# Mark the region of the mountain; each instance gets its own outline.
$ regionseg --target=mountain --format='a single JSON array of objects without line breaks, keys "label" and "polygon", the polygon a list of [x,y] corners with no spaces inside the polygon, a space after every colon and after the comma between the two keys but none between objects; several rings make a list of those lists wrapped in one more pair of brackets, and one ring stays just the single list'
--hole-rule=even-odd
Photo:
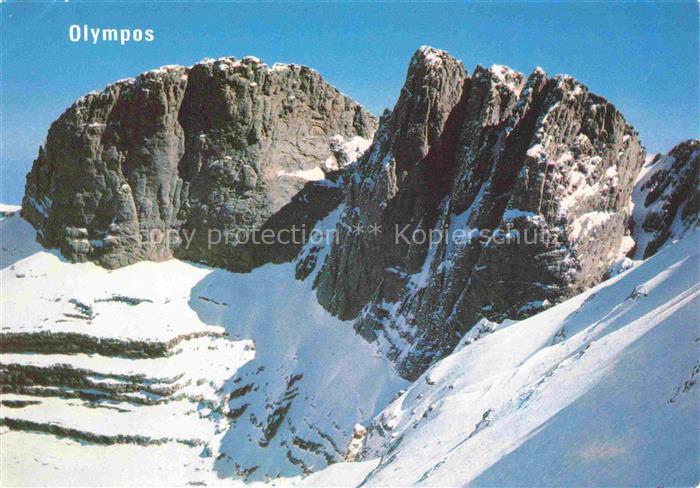
[{"label": "mountain", "polygon": [[[698,482],[698,245],[697,140],[682,142],[667,155],[646,159],[639,137],[614,106],[568,75],[550,76],[537,67],[529,77],[503,66],[476,67],[471,74],[447,52],[423,46],[412,56],[397,104],[377,120],[306,66],[265,64],[256,58],[205,60],[190,67],[168,66],[111,85],[76,101],[52,126],[28,177],[21,213],[5,208],[0,221],[3,325],[0,334],[0,432],[3,484],[156,485],[259,483],[323,486],[392,485],[683,485]],[[281,242],[299,230],[303,237]]]},{"label": "mountain", "polygon": [[[601,281],[625,249],[632,187],[645,155],[636,133],[615,107],[569,76],[548,77],[539,67],[528,78],[503,66],[478,67],[469,76],[460,61],[439,50],[423,47],[414,54],[396,107],[382,117],[370,149],[354,164],[339,148],[367,147],[362,138],[374,133],[375,121],[357,105],[326,84],[314,70],[293,65],[268,66],[256,59],[205,61],[190,68],[166,67],[107,87],[104,91],[81,98],[54,123],[28,177],[22,214],[36,227],[44,244],[57,247],[72,261],[92,260],[110,268],[146,259],[156,260],[174,256],[237,271],[248,271],[267,262],[290,262],[302,247],[260,244],[249,236],[301,227],[309,229],[343,200],[345,210],[336,230],[337,241],[314,284],[320,304],[343,320],[354,320],[354,329],[368,340],[378,341],[404,377],[412,379],[454,347],[462,336],[482,318],[497,321],[528,316]],[[301,278],[311,272],[314,264],[306,261],[296,273]],[[303,178],[318,173],[322,181],[307,183]]]},{"label": "mountain", "polygon": [[700,190],[698,186],[698,169],[700,165],[700,141],[696,139],[685,141],[677,145],[666,155],[658,154],[652,157],[644,166],[639,176],[633,196],[634,204],[634,240],[636,244],[635,254],[637,258],[651,257],[667,240],[679,237],[689,230],[697,227],[700,207]]},{"label": "mountain", "polygon": [[[3,244],[1,259],[3,327],[0,343],[1,427],[3,484],[57,484],[69,479],[79,485],[108,484],[183,485],[189,483],[230,484],[232,478],[255,480],[308,473],[345,459],[356,424],[376,415],[408,383],[399,377],[389,362],[347,324],[333,317],[317,303],[311,287],[312,279],[296,281],[294,263],[268,264],[247,273],[236,273],[176,260],[140,263],[110,271],[91,263],[69,263],[57,252],[42,249],[34,240],[35,230],[17,215],[0,221]],[[320,223],[319,227],[334,228],[337,210]]]},{"label": "mountain", "polygon": [[[379,341],[405,377],[414,379],[430,364],[451,351],[470,328],[483,318],[494,321],[526,317],[600,282],[620,255],[629,219],[630,194],[645,155],[636,133],[614,106],[569,76],[548,77],[539,67],[528,77],[502,66],[477,67],[469,77],[460,63],[443,51],[423,47],[412,57],[404,87],[393,111],[382,118],[371,149],[360,162],[348,188],[339,236],[317,281],[319,302],[344,319],[356,318],[355,327],[364,337]],[[381,227],[381,234],[354,231]],[[437,239],[425,239],[424,235],[438,235]]]},{"label": "mountain", "polygon": [[[275,478],[275,485],[333,486],[484,485],[691,486],[700,481],[697,417],[700,403],[697,318],[700,313],[699,232],[691,231],[677,242],[668,242],[657,254],[593,288],[525,320],[496,323],[484,319],[463,337],[453,353],[434,364],[412,384],[401,379],[377,349],[353,333],[349,323],[335,320],[315,302],[312,280],[297,281],[291,264],[268,264],[244,275],[174,260],[158,263],[144,262],[110,272],[90,263],[72,264],[33,243],[34,230],[16,215],[0,221],[3,238],[2,262],[3,306],[1,442],[3,483],[57,485],[68,479],[76,485],[228,484],[238,477],[251,481]],[[340,215],[338,211],[321,225],[332,228]]]},{"label": "mountain", "polygon": [[[525,320],[495,323],[484,320],[464,337],[452,354],[432,366],[367,426],[358,466],[335,466],[333,471],[317,473],[313,482],[321,485],[346,478],[360,477],[362,486],[693,486],[700,480],[698,430],[699,376],[700,257],[700,233],[694,231],[632,269],[562,303]],[[352,469],[362,469],[359,477]]]},{"label": "mountain", "polygon": [[[270,68],[255,57],[241,59],[225,58],[200,62],[192,67],[166,66],[120,82],[78,99],[52,126],[27,179],[22,215],[35,226],[44,245],[57,248],[71,261],[92,260],[110,269],[144,260],[162,260],[175,255],[222,266],[249,269],[257,258],[223,241],[209,247],[209,229],[222,233],[252,232],[288,203],[310,179],[324,179],[323,166],[329,171],[349,162],[346,147],[364,146],[375,130],[375,121],[363,108],[326,83],[316,71],[297,65],[276,65]],[[331,189],[319,207],[327,212],[338,204]]]}]

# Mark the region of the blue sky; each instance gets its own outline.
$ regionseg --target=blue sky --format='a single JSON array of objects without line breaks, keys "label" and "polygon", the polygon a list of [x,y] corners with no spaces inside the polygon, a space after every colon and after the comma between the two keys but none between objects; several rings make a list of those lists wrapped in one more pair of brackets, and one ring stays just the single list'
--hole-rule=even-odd
[{"label": "blue sky", "polygon": [[[0,152],[2,179],[0,202],[18,202],[23,192],[24,178],[51,122],[79,96],[119,79],[165,64],[190,65],[205,57],[256,55],[267,62],[296,62],[316,68],[327,80],[377,114],[394,103],[403,82],[409,58],[416,48],[424,44],[444,49],[463,61],[470,72],[474,65],[504,64],[527,73],[539,65],[551,74],[568,72],[617,105],[639,132],[649,152],[665,151],[683,139],[698,137],[698,2],[680,3],[414,3],[183,3],[163,2],[139,3],[13,2],[0,3],[2,22],[2,145]],[[155,42],[125,45],[72,43],[67,37],[70,24],[87,24],[92,27],[147,28],[155,29]]]}]

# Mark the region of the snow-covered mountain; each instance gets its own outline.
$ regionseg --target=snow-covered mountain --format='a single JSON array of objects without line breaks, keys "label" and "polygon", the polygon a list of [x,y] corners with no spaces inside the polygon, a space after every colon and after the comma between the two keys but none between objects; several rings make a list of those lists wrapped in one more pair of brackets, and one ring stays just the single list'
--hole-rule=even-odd
[{"label": "snow-covered mountain", "polygon": [[382,460],[363,482],[365,486],[409,485],[454,486],[469,484],[485,486],[692,486],[700,480],[699,464],[700,362],[700,234],[696,231],[631,270],[546,311],[522,321],[497,324],[484,321],[463,338],[456,351],[426,371],[403,395],[390,404],[371,424],[362,457]]},{"label": "snow-covered mountain", "polygon": [[700,188],[698,184],[700,165],[700,140],[692,139],[678,144],[667,154],[657,154],[649,158],[639,174],[632,197],[633,201],[634,239],[636,245],[635,256],[639,259],[650,256],[669,239],[678,238],[688,231],[697,227],[700,208]]},{"label": "snow-covered mountain", "polygon": [[[261,479],[305,473],[345,459],[357,423],[372,418],[407,384],[372,346],[316,303],[310,280],[296,281],[293,264],[267,265],[245,275],[173,260],[160,263],[144,262],[110,272],[92,263],[73,264],[34,243],[34,229],[16,214],[0,221],[2,236],[2,415],[3,477],[6,484],[59,484],[69,477],[75,483],[118,483],[171,484],[229,482],[234,477]],[[98,461],[113,452],[121,453],[112,464]],[[333,228],[336,211],[318,225]],[[125,469],[125,459],[139,460],[133,469]],[[169,469],[173,462],[184,465],[178,472]]]},{"label": "snow-covered mountain", "polygon": [[[538,67],[528,76],[500,65],[468,71],[446,52],[423,46],[413,55],[398,103],[378,121],[308,68],[296,65],[268,66],[256,58],[207,60],[190,67],[166,66],[78,99],[53,125],[28,177],[22,208],[0,206],[0,271],[2,318],[0,334],[0,482],[4,485],[205,485],[259,484],[322,486],[451,486],[692,485],[700,482],[700,281],[697,172],[700,153],[696,139],[681,143],[667,155],[647,159],[637,133],[614,106],[568,75],[549,76]],[[301,227],[310,231],[300,243],[211,242],[211,232],[290,235]]]},{"label": "snow-covered mountain", "polygon": [[[454,486],[469,483],[488,486],[655,485],[690,486],[700,481],[698,465],[700,334],[699,232],[695,231],[613,279],[528,319],[497,324],[483,320],[463,338],[454,353],[435,364],[411,385],[398,377],[384,356],[317,305],[308,280],[296,282],[290,265],[269,265],[249,274],[236,274],[174,260],[160,263],[140,263],[110,272],[90,263],[72,264],[33,243],[33,229],[16,215],[0,221],[4,238],[1,271],[3,315],[2,476],[5,485],[106,484],[231,484],[234,473],[258,480],[277,478],[275,483],[320,486]],[[326,465],[326,461],[337,463],[306,478],[298,477],[298,465],[308,473]],[[322,224],[331,226],[337,212]]]},{"label": "snow-covered mountain", "polygon": [[[257,58],[206,60],[189,67],[166,66],[77,99],[52,125],[27,178],[22,214],[36,228],[41,242],[74,262],[92,261],[108,268],[175,257],[236,271],[249,271],[264,264],[290,262],[301,246],[255,244],[255,235],[311,228],[343,200],[344,209],[334,231],[337,238],[313,283],[319,303],[342,320],[353,320],[353,328],[368,341],[378,342],[404,378],[413,379],[453,349],[465,333],[483,317],[494,321],[524,318],[601,282],[629,242],[630,196],[645,153],[638,134],[614,105],[569,75],[549,75],[538,67],[528,76],[498,64],[488,68],[477,65],[470,74],[461,61],[440,50],[425,45],[412,54],[397,104],[377,122],[360,105],[341,94],[312,69],[296,65],[267,65]],[[328,175],[328,185],[314,180]],[[226,236],[212,242],[211,233]]]}]

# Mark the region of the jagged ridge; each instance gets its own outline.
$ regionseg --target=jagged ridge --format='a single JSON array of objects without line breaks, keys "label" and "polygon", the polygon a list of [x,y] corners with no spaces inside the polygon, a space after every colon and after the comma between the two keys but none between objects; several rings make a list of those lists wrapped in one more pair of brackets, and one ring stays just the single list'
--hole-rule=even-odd
[{"label": "jagged ridge", "polygon": [[[469,77],[460,62],[441,51],[424,46],[413,55],[401,96],[392,112],[383,116],[371,150],[359,164],[346,196],[346,210],[338,230],[341,240],[334,246],[318,279],[318,298],[324,306],[346,319],[357,317],[355,328],[366,337],[383,342],[405,376],[414,377],[433,361],[449,352],[469,328],[483,317],[498,321],[531,315],[552,303],[579,292],[600,281],[617,255],[628,224],[630,192],[645,155],[637,134],[615,107],[569,76],[559,75],[550,79],[539,67],[528,77],[502,66],[477,67]],[[407,229],[401,236],[436,230],[444,234],[437,242],[397,239],[397,229]],[[356,228],[380,226],[382,234],[357,233]],[[502,241],[482,237],[483,230]],[[458,230],[463,232],[461,240],[452,238]]]}]

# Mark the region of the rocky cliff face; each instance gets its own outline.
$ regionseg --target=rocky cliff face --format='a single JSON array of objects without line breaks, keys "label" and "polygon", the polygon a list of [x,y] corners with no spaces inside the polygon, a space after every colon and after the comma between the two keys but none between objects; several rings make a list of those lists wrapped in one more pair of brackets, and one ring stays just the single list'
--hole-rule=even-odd
[{"label": "rocky cliff face", "polygon": [[73,260],[94,260],[107,267],[175,256],[236,270],[248,270],[265,262],[291,261],[302,246],[261,245],[237,240],[238,232],[280,231],[294,225],[308,228],[344,200],[342,218],[336,230],[336,240],[324,262],[313,245],[298,262],[297,278],[304,278],[323,263],[314,283],[320,303],[340,318],[354,320],[356,330],[369,340],[377,340],[407,378],[413,377],[451,350],[468,329],[483,318],[494,321],[529,316],[600,281],[629,241],[630,194],[645,156],[637,134],[613,105],[567,75],[549,76],[538,67],[529,77],[503,66],[477,67],[472,74],[446,52],[424,47],[415,52],[395,108],[383,115],[371,146],[353,165],[376,127],[373,118],[307,68],[291,65],[268,67],[256,59],[205,61],[190,68],[166,67],[114,85],[78,100],[53,126],[28,178],[22,214],[38,229],[41,240]]},{"label": "rocky cliff face", "polygon": [[[53,125],[27,179],[22,213],[37,229],[43,244],[59,248],[64,255],[74,261],[94,260],[111,269],[145,259],[156,260],[177,255],[235,269],[248,269],[260,259],[249,246],[235,246],[291,201],[309,180],[324,177],[322,168],[336,169],[348,161],[342,144],[371,137],[376,122],[363,108],[326,83],[316,71],[298,65],[275,65],[272,69],[255,58],[207,60],[188,68],[176,66],[161,68],[115,84],[77,100]],[[305,190],[314,198],[328,189],[327,206],[343,197],[335,190],[312,184]]]},{"label": "rocky cliff face", "polygon": [[344,318],[356,318],[355,328],[366,337],[381,342],[406,377],[414,377],[433,361],[449,352],[469,328],[482,318],[497,321],[525,317],[600,281],[618,254],[628,222],[630,194],[645,155],[637,134],[615,107],[569,76],[549,77],[539,68],[528,77],[502,66],[478,67],[468,76],[461,63],[442,51],[422,47],[412,58],[402,93],[393,111],[382,118],[371,149],[359,164],[347,191],[345,211],[337,230],[340,236],[316,281],[320,303]]},{"label": "rocky cliff face", "polygon": [[700,140],[689,140],[676,145],[667,155],[657,154],[645,165],[636,185],[633,197],[634,203],[634,239],[636,243],[635,256],[640,259],[649,257],[670,239],[676,237],[697,226],[700,207],[700,191],[698,187],[698,170],[700,166]]}]

